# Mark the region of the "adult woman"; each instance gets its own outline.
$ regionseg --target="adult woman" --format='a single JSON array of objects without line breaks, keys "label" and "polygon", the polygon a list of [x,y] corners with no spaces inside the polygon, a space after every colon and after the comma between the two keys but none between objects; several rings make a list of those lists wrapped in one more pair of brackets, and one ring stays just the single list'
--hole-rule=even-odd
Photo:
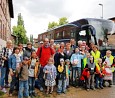
[{"label": "adult woman", "polygon": [[18,78],[16,75],[16,69],[20,68],[19,67],[19,65],[22,61],[22,56],[20,55],[20,51],[18,47],[15,47],[13,50],[13,52],[8,61],[9,66],[10,74],[12,78],[11,84],[10,85],[9,96],[13,96],[12,95],[14,88],[15,84],[16,85]]}]

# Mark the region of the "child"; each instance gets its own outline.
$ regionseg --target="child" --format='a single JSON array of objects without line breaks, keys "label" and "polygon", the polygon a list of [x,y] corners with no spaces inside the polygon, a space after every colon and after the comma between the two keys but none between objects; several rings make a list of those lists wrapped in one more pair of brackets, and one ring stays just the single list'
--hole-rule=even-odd
[{"label": "child", "polygon": [[33,95],[35,98],[36,94],[34,89],[35,85],[35,80],[38,76],[38,72],[39,62],[35,51],[34,50],[31,54],[31,60],[29,62],[29,69],[28,67],[29,73],[29,94],[32,98]]},{"label": "child", "polygon": [[65,93],[66,91],[66,80],[68,76],[68,72],[65,65],[64,60],[62,57],[60,60],[60,65],[58,65],[58,88],[57,93],[62,94],[60,93]]},{"label": "child", "polygon": [[[43,72],[44,72],[45,86],[47,86],[47,90],[46,94],[50,94],[48,93],[52,94],[54,86],[55,86],[56,82],[55,81],[57,73],[56,68],[54,65],[54,60],[55,59],[51,58],[48,60],[48,64],[44,67]],[[51,90],[49,93],[50,88]]]},{"label": "child", "polygon": [[[89,61],[88,63],[87,63],[85,68],[89,69],[86,71],[89,71],[89,76],[86,80],[86,89],[89,90],[91,88],[91,89],[95,90],[94,85],[94,79],[95,73],[94,75],[95,71],[95,65],[93,56],[90,56]],[[90,86],[91,86],[91,87],[90,87]]]},{"label": "child", "polygon": [[24,59],[22,63],[21,63],[19,68],[18,68],[16,72],[19,74],[19,87],[18,98],[23,98],[23,94],[24,92],[24,97],[25,97],[29,98],[28,85],[28,78],[29,74],[28,69],[28,62],[29,58],[28,57],[24,57]]},{"label": "child", "polygon": [[102,64],[104,64],[105,70],[105,74],[103,80],[103,86],[106,87],[105,82],[107,81],[109,83],[109,87],[113,86],[112,85],[112,81],[113,77],[112,70],[111,66],[108,65],[106,61]]},{"label": "child", "polygon": [[[72,85],[76,87],[77,86],[81,84],[81,81],[79,80],[81,75],[81,64],[82,62],[81,61],[84,57],[85,59],[85,53],[83,53],[81,54],[78,47],[75,48],[75,53],[73,54],[72,55],[70,60],[72,65]],[[77,74],[76,75],[76,73],[77,73]]]},{"label": "child", "polygon": [[70,74],[70,69],[69,71],[70,64],[70,60],[68,59],[65,60],[66,65],[65,65],[68,72],[68,77],[66,79],[66,87],[69,88],[69,82],[70,76],[69,78]]},{"label": "child", "polygon": [[103,82],[103,78],[105,73],[105,71],[104,67],[102,63],[102,59],[99,59],[97,64],[96,65],[96,72],[95,76],[96,82],[96,88],[99,89],[99,86],[102,90],[103,88],[103,84],[102,86]]}]

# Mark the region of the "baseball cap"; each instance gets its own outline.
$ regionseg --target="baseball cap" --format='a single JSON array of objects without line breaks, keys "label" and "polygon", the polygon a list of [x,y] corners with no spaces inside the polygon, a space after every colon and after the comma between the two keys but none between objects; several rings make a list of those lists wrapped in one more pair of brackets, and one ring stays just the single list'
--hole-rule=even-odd
[{"label": "baseball cap", "polygon": [[62,58],[60,58],[60,62],[62,62],[63,61],[64,63],[64,59]]},{"label": "baseball cap", "polygon": [[70,62],[70,60],[68,59],[66,59],[65,62]]}]

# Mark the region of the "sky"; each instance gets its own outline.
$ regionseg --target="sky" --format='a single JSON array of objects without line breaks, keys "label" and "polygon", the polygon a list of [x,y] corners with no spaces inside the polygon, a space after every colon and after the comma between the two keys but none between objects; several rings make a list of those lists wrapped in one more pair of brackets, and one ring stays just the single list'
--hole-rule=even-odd
[{"label": "sky", "polygon": [[115,0],[13,0],[14,13],[14,17],[11,21],[11,23],[12,27],[16,25],[17,25],[17,20],[18,12],[19,14],[20,12],[23,17],[24,22],[26,31],[27,31],[27,35],[29,38],[30,34],[33,34],[34,38],[36,38],[39,36],[37,35],[46,31],[48,27],[48,23],[54,21],[58,22],[59,18],[63,17],[67,17],[68,21],[70,22],[83,18],[101,18],[102,16],[102,6],[98,5],[101,4],[103,4],[103,15],[104,19],[109,19],[107,18],[115,17],[115,7],[114,9],[115,4]]}]

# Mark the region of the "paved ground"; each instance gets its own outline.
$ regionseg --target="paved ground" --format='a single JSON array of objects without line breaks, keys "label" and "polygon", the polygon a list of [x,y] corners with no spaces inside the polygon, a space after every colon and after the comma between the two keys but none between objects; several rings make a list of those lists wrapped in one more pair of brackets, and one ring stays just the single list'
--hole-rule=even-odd
[{"label": "paved ground", "polygon": [[[111,87],[106,87],[103,89],[99,89],[94,91],[94,90],[87,91],[83,89],[79,88],[70,87],[67,92],[68,93],[59,95],[55,92],[54,91],[52,95],[46,95],[45,92],[41,92],[43,93],[39,92],[39,90],[36,90],[39,96],[40,97],[35,97],[38,98],[115,98],[115,84],[114,86],[110,88]],[[18,98],[16,97],[17,95],[16,93],[13,97],[9,97],[8,94],[6,94],[2,97],[0,97],[1,98]]]}]

